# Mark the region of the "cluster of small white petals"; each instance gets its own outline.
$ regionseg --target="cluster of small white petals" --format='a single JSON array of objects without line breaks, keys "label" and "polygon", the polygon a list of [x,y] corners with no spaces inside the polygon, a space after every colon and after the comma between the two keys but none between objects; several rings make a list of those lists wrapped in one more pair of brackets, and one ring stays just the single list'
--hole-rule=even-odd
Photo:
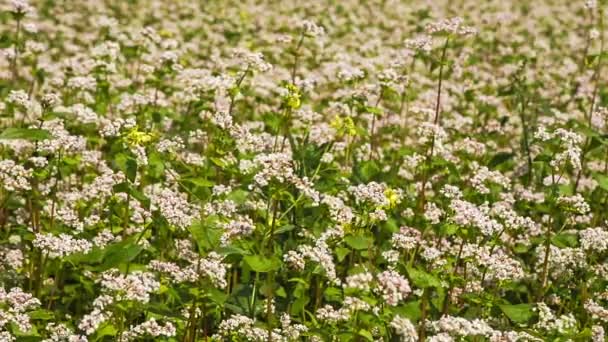
[{"label": "cluster of small white petals", "polygon": [[379,292],[388,305],[392,306],[396,306],[410,294],[411,290],[408,280],[394,270],[387,270],[377,275],[378,286],[376,290]]},{"label": "cluster of small white petals", "polygon": [[471,184],[478,192],[482,194],[487,194],[491,192],[486,183],[489,182],[496,184],[508,189],[510,186],[510,179],[503,175],[498,171],[490,171],[486,166],[480,166],[475,163],[473,167],[474,169],[474,175],[470,180]]},{"label": "cluster of small white petals", "polygon": [[164,187],[153,187],[151,186],[144,189],[145,194],[151,199],[151,211],[159,210],[165,219],[172,225],[181,229],[187,229],[199,216],[198,208],[197,208],[187,200],[186,194]]},{"label": "cluster of small white petals", "polygon": [[412,323],[409,319],[396,315],[390,323],[390,327],[394,329],[397,335],[401,336],[401,341],[406,342],[414,342],[418,341],[418,335],[416,327]]},{"label": "cluster of small white petals", "polygon": [[8,292],[2,287],[0,287],[0,303],[7,307],[7,310],[3,309],[0,309],[0,330],[9,323],[13,323],[23,332],[29,331],[32,327],[29,316],[28,316],[27,312],[36,308],[41,305],[40,301],[32,295],[24,291],[20,288],[11,288]]},{"label": "cluster of small white petals", "polygon": [[11,159],[0,160],[0,178],[1,186],[8,191],[21,191],[30,190],[31,186],[28,179],[32,176],[32,170],[26,169],[21,165],[17,164]]},{"label": "cluster of small white petals", "polygon": [[136,326],[132,326],[126,331],[119,336],[118,341],[129,341],[140,340],[146,337],[151,337],[155,338],[164,337],[172,337],[176,335],[176,330],[175,326],[171,322],[166,322],[163,326],[157,323],[156,319],[152,318]]},{"label": "cluster of small white petals", "polygon": [[365,291],[369,291],[371,288],[371,284],[374,278],[370,272],[362,272],[358,273],[348,276],[345,280],[343,286],[346,288],[351,288],[360,290]]},{"label": "cluster of small white petals", "polygon": [[490,236],[502,230],[503,226],[497,221],[489,216],[489,208],[484,206],[480,207],[472,203],[462,200],[451,200],[450,209],[454,212],[451,218],[454,223],[463,226],[470,226],[477,227],[483,235]]},{"label": "cluster of small white petals", "polygon": [[67,234],[60,234],[56,236],[50,233],[37,233],[33,242],[34,247],[39,249],[50,258],[62,258],[75,253],[83,253],[85,254],[89,252],[93,246],[91,242],[85,239],[77,239]]},{"label": "cluster of small white petals", "polygon": [[549,307],[544,303],[538,303],[536,308],[539,317],[538,321],[534,326],[535,328],[543,330],[550,332],[556,332],[561,334],[565,334],[572,331],[576,326],[576,320],[572,314],[566,314],[556,317]]},{"label": "cluster of small white petals", "polygon": [[255,226],[250,218],[246,216],[242,216],[237,219],[221,224],[221,227],[224,231],[221,237],[221,244],[228,244],[232,239],[241,237],[249,235],[255,230]]},{"label": "cluster of small white petals", "polygon": [[594,228],[589,228],[582,230],[579,232],[581,247],[585,250],[589,250],[600,253],[606,251],[608,248],[608,231],[601,227]]},{"label": "cluster of small white petals", "polygon": [[264,72],[270,70],[272,67],[272,65],[266,62],[262,53],[257,52],[253,52],[242,49],[238,49],[234,51],[233,56],[238,62],[242,70],[251,69]]},{"label": "cluster of small white petals", "polygon": [[421,239],[421,233],[417,230],[410,227],[404,226],[401,227],[399,232],[394,233],[391,240],[392,246],[397,249],[410,250],[416,247],[420,243]]},{"label": "cluster of small white petals", "polygon": [[145,303],[149,302],[151,293],[156,292],[160,286],[159,282],[156,280],[154,274],[140,271],[135,271],[126,275],[121,274],[118,270],[112,269],[102,273],[100,281],[99,281],[104,291],[107,291],[113,294],[115,299],[119,301],[124,300],[130,300]]},{"label": "cluster of small white petals", "polygon": [[74,334],[73,331],[64,324],[49,323],[46,328],[50,332],[49,338],[41,340],[44,342],[88,342],[85,336]]},{"label": "cluster of small white petals", "polygon": [[460,35],[464,36],[476,34],[477,30],[472,27],[463,25],[463,19],[459,17],[454,17],[427,24],[426,31],[431,34],[436,33],[446,33],[456,35]]}]

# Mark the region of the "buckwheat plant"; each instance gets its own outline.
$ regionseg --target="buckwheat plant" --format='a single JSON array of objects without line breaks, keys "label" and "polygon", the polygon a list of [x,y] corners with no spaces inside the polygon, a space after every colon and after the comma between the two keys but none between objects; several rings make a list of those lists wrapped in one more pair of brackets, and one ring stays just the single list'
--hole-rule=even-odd
[{"label": "buckwheat plant", "polygon": [[606,75],[606,0],[472,1],[426,0],[319,1],[7,0],[0,4],[0,341],[82,342],[89,341],[258,341],[279,342],[302,341],[475,341],[605,341],[608,327],[608,89]]}]

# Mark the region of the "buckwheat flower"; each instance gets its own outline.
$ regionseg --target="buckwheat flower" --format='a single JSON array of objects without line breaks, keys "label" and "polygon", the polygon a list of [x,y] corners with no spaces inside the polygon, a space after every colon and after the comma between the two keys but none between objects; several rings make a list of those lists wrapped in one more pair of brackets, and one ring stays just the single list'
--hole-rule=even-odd
[{"label": "buckwheat flower", "polygon": [[464,318],[445,315],[437,321],[431,322],[432,329],[438,332],[442,332],[454,336],[460,336],[464,337],[471,336],[483,336],[490,337],[494,330],[486,322],[480,319],[468,320]]},{"label": "buckwheat flower", "polygon": [[127,341],[140,340],[146,337],[158,338],[163,337],[172,337],[176,335],[176,330],[175,326],[171,322],[167,322],[163,325],[158,324],[155,318],[150,318],[150,319],[138,325],[129,327],[129,330],[124,332],[119,336],[118,341]]},{"label": "buckwheat flower", "polygon": [[242,49],[238,49],[234,51],[233,56],[238,62],[240,66],[241,70],[251,69],[263,72],[270,70],[272,67],[272,65],[266,62],[262,53],[257,52],[252,52]]},{"label": "buckwheat flower", "polygon": [[24,191],[32,189],[29,182],[29,178],[32,177],[33,171],[30,169],[26,169],[21,165],[16,164],[14,160],[8,159],[0,160],[0,186],[1,186],[8,191]]},{"label": "buckwheat flower", "polygon": [[23,90],[11,90],[7,98],[7,102],[11,103],[25,107],[28,107],[30,102],[29,95]]},{"label": "buckwheat flower", "polygon": [[445,33],[455,35],[459,35],[464,36],[473,35],[477,33],[476,29],[472,27],[463,25],[463,19],[459,17],[454,17],[427,24],[426,31],[430,34],[441,33]]},{"label": "buckwheat flower", "polygon": [[273,179],[281,183],[294,179],[295,177],[293,169],[291,156],[285,153],[272,153],[270,154],[265,154],[257,155],[254,159],[254,163],[258,166],[259,170],[254,177],[254,180],[260,187],[267,186]]},{"label": "buckwheat flower", "polygon": [[284,254],[283,258],[284,262],[288,264],[293,268],[298,271],[304,270],[305,266],[305,261],[304,256],[296,251],[291,250]]},{"label": "buckwheat flower", "polygon": [[401,341],[406,342],[414,342],[418,341],[418,335],[416,327],[412,324],[410,320],[399,315],[395,315],[393,319],[390,324],[390,327],[394,329],[397,335],[401,336]]},{"label": "buckwheat flower", "polygon": [[371,284],[373,280],[373,275],[368,272],[363,272],[348,276],[344,282],[343,287],[356,289],[364,291],[369,291],[371,288]]},{"label": "buckwheat flower", "polygon": [[206,257],[200,260],[200,269],[203,274],[208,277],[212,284],[218,288],[223,289],[227,287],[226,276],[227,272],[230,266],[222,262],[224,257],[214,252],[210,252]]},{"label": "buckwheat flower", "polygon": [[462,192],[458,187],[447,184],[440,190],[440,193],[449,199],[459,199],[463,197]]},{"label": "buckwheat flower", "polygon": [[548,306],[544,303],[537,303],[536,311],[537,310],[539,317],[538,321],[534,326],[534,328],[550,332],[562,334],[567,334],[573,332],[576,327],[577,322],[572,314],[566,314],[556,317]]},{"label": "buckwheat flower", "polygon": [[152,260],[148,266],[149,269],[165,274],[175,283],[190,282],[195,282],[198,278],[195,267],[190,267],[182,268],[176,264],[171,262],[167,262],[155,260]]},{"label": "buckwheat flower", "polygon": [[592,342],[604,342],[605,340],[605,332],[604,328],[600,325],[593,325],[592,328]]},{"label": "buckwheat flower", "polygon": [[46,330],[50,333],[49,338],[41,340],[44,342],[58,342],[62,341],[71,342],[87,342],[86,336],[78,335],[74,334],[73,331],[64,324],[58,324],[51,322],[46,326]]},{"label": "buckwheat flower", "polygon": [[97,124],[99,121],[98,115],[90,108],[82,104],[76,104],[66,109],[76,116],[76,120],[84,124]]},{"label": "buckwheat flower", "polygon": [[584,307],[587,312],[595,319],[597,319],[605,323],[608,322],[608,310],[603,307],[590,298],[589,300],[588,300],[584,303]]},{"label": "buckwheat flower", "polygon": [[251,234],[255,230],[255,226],[250,218],[246,216],[243,216],[225,223],[220,224],[220,226],[224,231],[222,235],[220,240],[223,245],[228,244],[232,239],[236,238],[240,238]]},{"label": "buckwheat flower", "polygon": [[59,234],[57,237],[50,233],[36,233],[34,241],[32,242],[34,247],[39,249],[50,258],[62,258],[72,254],[79,253],[87,254],[91,249],[92,243],[85,239],[77,239],[67,234]]},{"label": "buckwheat flower", "polygon": [[220,184],[213,185],[212,192],[214,196],[219,196],[227,194],[231,192],[232,190],[231,186],[228,186]]},{"label": "buckwheat flower", "polygon": [[180,137],[175,137],[171,139],[163,139],[158,142],[156,146],[156,150],[162,153],[166,152],[170,153],[174,153],[181,150],[185,148],[183,141]]},{"label": "buckwheat flower", "polygon": [[417,135],[420,137],[418,141],[422,144],[427,144],[434,141],[436,147],[442,143],[448,136],[445,130],[441,126],[428,122],[423,122],[418,126],[417,131]]},{"label": "buckwheat flower", "polygon": [[588,250],[600,253],[605,252],[608,248],[608,231],[607,231],[601,227],[594,228],[588,228],[579,232],[581,246],[584,250]]},{"label": "buckwheat flower", "polygon": [[443,212],[436,204],[432,202],[429,202],[425,204],[425,208],[424,217],[432,224],[438,224],[443,214]]},{"label": "buckwheat flower", "polygon": [[321,203],[326,205],[329,209],[330,213],[330,217],[336,222],[344,224],[347,224],[353,221],[355,217],[352,208],[348,207],[341,198],[333,196],[326,194],[322,195]]},{"label": "buckwheat flower", "polygon": [[590,207],[585,200],[580,194],[577,194],[573,196],[562,196],[558,197],[557,202],[565,209],[579,215],[584,215],[590,212]]},{"label": "buckwheat flower", "polygon": [[510,185],[510,179],[501,174],[499,171],[490,171],[487,167],[483,166],[479,166],[475,161],[472,166],[474,170],[474,174],[470,181],[472,185],[479,193],[484,194],[489,194],[491,190],[487,187],[487,183],[493,183],[501,186],[505,188],[509,189]]},{"label": "buckwheat flower", "polygon": [[591,10],[596,9],[597,5],[597,0],[586,0],[584,6],[586,9]]},{"label": "buckwheat flower", "polygon": [[327,323],[333,324],[342,321],[347,321],[350,317],[351,313],[350,310],[343,308],[336,310],[330,305],[326,304],[325,306],[318,309],[315,313],[319,320],[329,322]]},{"label": "buckwheat flower", "polygon": [[352,195],[354,197],[357,204],[362,204],[366,202],[372,204],[377,207],[387,207],[390,203],[388,199],[385,194],[388,188],[384,183],[371,182],[367,184],[360,184],[356,186],[351,186],[347,189]]},{"label": "buckwheat flower", "polygon": [[308,328],[306,326],[299,324],[293,324],[292,326],[290,315],[287,313],[283,313],[280,317],[281,326],[283,333],[288,339],[293,340],[297,340],[303,332],[307,332]]},{"label": "buckwheat flower", "polygon": [[361,79],[365,77],[365,74],[363,70],[359,68],[353,66],[347,65],[343,65],[339,70],[336,75],[338,79],[344,82],[348,82]]},{"label": "buckwheat flower", "polygon": [[416,247],[420,243],[421,239],[421,233],[417,230],[413,228],[405,226],[400,227],[400,231],[393,234],[391,241],[393,248],[406,250],[410,250]]},{"label": "buckwheat flower", "polygon": [[221,321],[218,327],[217,333],[211,339],[220,341],[227,340],[232,340],[242,338],[247,341],[263,342],[269,339],[276,341],[281,341],[282,337],[280,334],[280,330],[276,329],[271,331],[271,335],[269,338],[267,329],[254,326],[254,321],[250,318],[239,314],[235,314]]},{"label": "buckwheat flower", "polygon": [[325,35],[325,29],[321,26],[316,25],[314,22],[307,20],[302,20],[304,21],[300,22],[300,26],[302,29],[304,34],[311,37],[317,37]]},{"label": "buckwheat flower", "polygon": [[30,13],[35,11],[34,7],[31,6],[28,1],[24,0],[10,0],[10,1],[12,8],[12,12],[19,14],[25,14]]},{"label": "buckwheat flower", "polygon": [[345,309],[349,310],[349,312],[354,313],[358,311],[369,311],[373,308],[368,303],[358,298],[349,296],[346,296],[344,299],[343,305]]},{"label": "buckwheat flower", "polygon": [[78,325],[78,328],[83,331],[84,331],[87,336],[91,335],[97,330],[100,325],[109,319],[110,314],[99,309],[95,308],[93,311],[83,316]]},{"label": "buckwheat flower", "polygon": [[97,236],[93,238],[93,244],[98,247],[101,248],[105,247],[107,244],[111,242],[116,240],[117,238],[109,229],[105,229],[103,230],[97,234]]},{"label": "buckwheat flower", "polygon": [[3,307],[7,307],[7,309],[0,308],[0,329],[4,328],[4,326],[10,323],[16,325],[19,330],[23,332],[26,332],[33,328],[27,312],[38,308],[41,304],[39,300],[30,294],[25,292],[20,288],[14,287],[8,292],[2,287],[0,287],[0,305]]},{"label": "buckwheat flower", "polygon": [[170,224],[178,228],[185,229],[189,227],[195,219],[199,216],[197,207],[187,201],[187,197],[185,194],[163,187],[149,186],[144,189],[145,194],[151,201],[151,210],[159,210],[160,212]]},{"label": "buckwheat flower", "polygon": [[148,272],[136,271],[126,275],[120,274],[117,269],[112,269],[102,273],[100,283],[103,290],[112,294],[118,301],[129,300],[145,303],[149,302],[151,293],[158,291],[160,284],[155,278],[154,274]]},{"label": "buckwheat flower", "polygon": [[[4,251],[0,250],[0,256],[3,260],[3,263],[6,268],[14,270],[18,270],[24,266],[24,259],[23,252],[18,249],[9,249]],[[1,269],[6,270],[3,266]]]},{"label": "buckwheat flower", "polygon": [[380,293],[382,297],[388,305],[395,306],[406,298],[411,291],[408,280],[395,271],[391,270],[387,270],[377,275],[378,286],[376,290]]},{"label": "buckwheat flower", "polygon": [[84,151],[86,148],[86,140],[85,136],[73,135],[66,129],[62,119],[51,119],[53,120],[44,121],[41,128],[50,132],[53,137],[52,139],[48,139],[38,142],[39,150],[54,153],[60,151],[64,154],[73,154]]},{"label": "buckwheat flower", "polygon": [[404,40],[404,44],[408,49],[425,52],[429,52],[432,50],[433,40],[432,42],[432,37],[425,35],[417,37]]},{"label": "buckwheat flower", "polygon": [[472,203],[462,200],[452,200],[450,204],[450,209],[454,212],[451,218],[454,223],[463,226],[470,226],[477,227],[483,235],[490,236],[502,230],[503,226],[497,221],[488,215],[490,209],[485,206],[479,207]]}]

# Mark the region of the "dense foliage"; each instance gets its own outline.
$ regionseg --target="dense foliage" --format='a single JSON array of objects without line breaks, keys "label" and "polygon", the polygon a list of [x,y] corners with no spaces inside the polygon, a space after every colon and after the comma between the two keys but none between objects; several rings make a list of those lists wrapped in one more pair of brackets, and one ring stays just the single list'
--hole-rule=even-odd
[{"label": "dense foliage", "polygon": [[603,341],[608,317],[608,90],[606,86],[604,1],[434,1],[367,0],[329,1],[6,0],[0,11],[0,341]]}]

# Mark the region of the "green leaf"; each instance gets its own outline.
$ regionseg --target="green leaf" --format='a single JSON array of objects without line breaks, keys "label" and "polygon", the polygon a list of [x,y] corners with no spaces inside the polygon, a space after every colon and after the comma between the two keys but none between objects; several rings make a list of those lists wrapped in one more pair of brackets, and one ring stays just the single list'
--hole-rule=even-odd
[{"label": "green leaf", "polygon": [[147,172],[150,177],[156,178],[160,178],[164,173],[164,164],[161,156],[157,153],[151,152],[148,157],[148,161]]},{"label": "green leaf", "polygon": [[138,166],[135,159],[123,153],[116,154],[115,160],[116,164],[120,170],[124,173],[131,182],[135,181]]},{"label": "green leaf", "polygon": [[108,336],[116,336],[116,335],[118,331],[112,324],[109,323],[98,329],[95,335],[96,335],[95,341],[98,341],[103,340],[103,337]]},{"label": "green leaf", "polygon": [[41,129],[17,128],[6,128],[0,135],[0,139],[20,139],[31,140],[35,141],[36,140],[41,140],[50,139],[53,137],[49,131]]},{"label": "green leaf", "polygon": [[514,157],[513,153],[504,152],[500,152],[495,155],[494,156],[490,161],[488,164],[488,167],[493,168],[497,166],[506,162]]},{"label": "green leaf", "polygon": [[596,182],[597,182],[599,187],[607,191],[608,191],[608,176],[607,176],[600,174],[594,174],[593,177]]},{"label": "green leaf", "polygon": [[48,310],[42,309],[37,309],[39,310],[32,311],[28,313],[28,315],[31,319],[40,320],[50,320],[54,319],[54,313]]},{"label": "green leaf", "polygon": [[197,242],[200,252],[203,252],[216,246],[219,244],[222,233],[222,231],[214,225],[214,217],[209,217],[201,222],[195,222],[189,229],[192,234]]},{"label": "green leaf", "polygon": [[216,184],[214,182],[206,179],[200,178],[186,178],[182,179],[183,182],[187,182],[199,187],[212,187]]},{"label": "green leaf", "polygon": [[499,305],[500,308],[507,317],[512,321],[516,323],[520,323],[522,324],[527,322],[534,316],[533,305],[531,304],[524,303],[522,304],[516,304],[510,305],[512,304]]},{"label": "green leaf", "polygon": [[364,250],[369,248],[373,243],[372,237],[368,237],[359,235],[349,235],[344,238],[345,243],[354,249],[359,250]]},{"label": "green leaf", "polygon": [[567,247],[573,248],[578,246],[578,240],[576,235],[574,234],[563,233],[552,236],[551,243],[560,248],[569,248]]},{"label": "green leaf", "polygon": [[281,266],[281,261],[277,257],[273,256],[269,258],[261,255],[250,255],[244,257],[244,260],[254,272],[265,273],[278,270]]},{"label": "green leaf", "polygon": [[102,266],[103,269],[107,269],[115,267],[121,264],[125,264],[131,261],[136,258],[143,249],[143,247],[135,243],[134,239],[130,239],[108,246],[105,251],[104,262]]},{"label": "green leaf", "polygon": [[427,288],[431,287],[440,288],[441,286],[441,282],[438,278],[431,274],[425,271],[416,269],[412,267],[407,268],[408,275],[410,279],[415,286],[419,288]]},{"label": "green leaf", "polygon": [[367,339],[369,341],[374,341],[373,335],[369,331],[362,329],[360,331],[359,329],[358,335],[363,337]]}]

